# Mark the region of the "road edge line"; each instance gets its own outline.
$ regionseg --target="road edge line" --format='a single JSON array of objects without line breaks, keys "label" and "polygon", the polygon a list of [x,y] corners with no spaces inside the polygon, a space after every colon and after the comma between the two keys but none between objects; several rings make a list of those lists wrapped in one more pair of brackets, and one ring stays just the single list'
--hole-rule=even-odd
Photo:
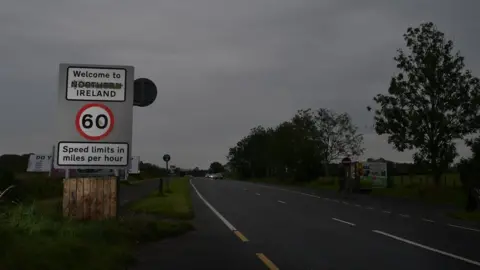
[{"label": "road edge line", "polygon": [[198,196],[210,209],[231,231],[237,231],[237,229],[225,218],[203,197],[191,180],[190,179],[190,184],[194,189]]}]

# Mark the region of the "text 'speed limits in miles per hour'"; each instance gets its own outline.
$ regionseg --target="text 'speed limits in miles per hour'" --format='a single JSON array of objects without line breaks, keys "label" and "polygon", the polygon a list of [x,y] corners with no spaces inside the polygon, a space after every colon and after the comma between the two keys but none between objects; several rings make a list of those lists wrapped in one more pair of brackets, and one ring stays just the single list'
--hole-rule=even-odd
[{"label": "text 'speed limits in miles per hour'", "polygon": [[67,142],[58,142],[58,165],[65,165],[88,166],[111,166],[113,167],[118,166],[120,167],[129,165],[129,145],[125,143],[89,143]]}]

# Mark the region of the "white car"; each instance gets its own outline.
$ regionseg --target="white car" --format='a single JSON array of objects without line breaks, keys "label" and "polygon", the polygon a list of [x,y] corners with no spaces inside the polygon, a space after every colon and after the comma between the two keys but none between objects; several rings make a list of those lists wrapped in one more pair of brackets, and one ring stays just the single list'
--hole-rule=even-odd
[{"label": "white car", "polygon": [[223,179],[223,175],[219,173],[217,174],[207,174],[206,177],[212,179]]}]

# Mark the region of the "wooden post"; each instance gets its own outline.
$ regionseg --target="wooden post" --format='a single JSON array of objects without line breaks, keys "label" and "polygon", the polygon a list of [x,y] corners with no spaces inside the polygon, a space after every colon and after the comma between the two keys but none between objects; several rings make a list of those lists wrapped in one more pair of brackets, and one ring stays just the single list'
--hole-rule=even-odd
[{"label": "wooden post", "polygon": [[63,208],[63,213],[65,217],[69,217],[74,219],[87,220],[98,220],[112,218],[116,217],[117,213],[117,178],[109,176],[110,177],[97,177],[75,178],[68,178],[64,179]]}]

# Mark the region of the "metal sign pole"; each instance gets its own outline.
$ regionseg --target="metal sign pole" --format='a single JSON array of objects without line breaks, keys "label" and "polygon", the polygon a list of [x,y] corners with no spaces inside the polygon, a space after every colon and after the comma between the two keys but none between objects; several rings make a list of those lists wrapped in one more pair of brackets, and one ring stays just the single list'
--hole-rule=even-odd
[{"label": "metal sign pole", "polygon": [[170,190],[170,178],[169,163],[170,162],[166,161],[166,169],[167,173],[166,182],[166,191],[169,192]]},{"label": "metal sign pole", "polygon": [[52,149],[52,162],[50,164],[50,168],[48,174],[49,179],[52,175],[52,172],[54,167],[54,163],[55,151],[55,146],[53,146]]}]

